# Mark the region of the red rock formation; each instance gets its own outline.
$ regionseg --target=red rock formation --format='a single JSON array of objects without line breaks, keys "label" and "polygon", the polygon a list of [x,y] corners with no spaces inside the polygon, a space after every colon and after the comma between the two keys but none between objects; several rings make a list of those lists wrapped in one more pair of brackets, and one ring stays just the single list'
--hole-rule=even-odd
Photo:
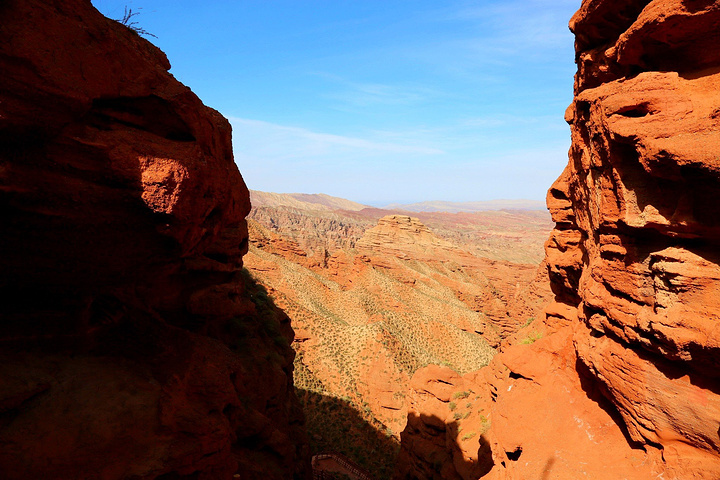
[{"label": "red rock formation", "polygon": [[[416,217],[436,235],[477,256],[493,260],[508,261],[517,264],[539,264],[545,256],[543,245],[554,225],[547,211],[516,210],[449,213],[443,212],[412,212],[412,217]],[[260,192],[251,192],[252,210],[248,217],[275,233],[294,241],[311,256],[332,254],[339,249],[352,249],[368,229],[376,225],[380,219],[391,214],[407,217],[410,212],[397,211],[367,207],[357,211],[358,203],[352,210],[352,202],[334,198],[338,206],[350,203],[346,210],[328,210],[325,205],[294,200],[291,195]],[[282,205],[270,206],[281,201]]]},{"label": "red rock formation", "polygon": [[0,299],[0,476],[9,479],[48,478],[231,478],[237,472],[244,478],[289,478],[303,475],[309,468],[301,427],[302,417],[292,389],[292,332],[283,313],[259,301],[259,289],[241,274],[242,256],[247,250],[248,192],[232,158],[230,124],[168,73],[170,65],[162,52],[127,28],[100,15],[87,0],[7,0],[0,7],[0,211],[4,222],[0,239]]},{"label": "red rock formation", "polygon": [[411,257],[420,260],[426,260],[434,258],[442,252],[450,251],[457,256],[472,257],[467,253],[461,251],[450,242],[442,239],[433,234],[419,219],[403,215],[388,215],[379,220],[377,226],[367,230],[361,239],[357,242],[356,247],[360,252],[368,251],[376,255],[381,255],[389,257],[407,258]]},{"label": "red rock formation", "polygon": [[611,2],[585,2],[570,24],[577,33],[578,69],[575,100],[565,116],[572,127],[573,143],[567,173],[550,189],[549,204],[571,203],[574,221],[559,220],[559,232],[573,231],[579,241],[565,250],[583,261],[565,262],[575,273],[573,282],[554,282],[564,304],[577,307],[578,322],[573,337],[581,371],[621,415],[621,425],[634,443],[661,451],[664,462],[656,467],[678,478],[704,478],[720,476],[718,424],[719,386],[717,382],[718,349],[717,322],[720,317],[720,266],[716,255],[720,217],[713,205],[719,190],[718,162],[712,147],[720,144],[716,118],[720,102],[716,27],[720,19],[720,6],[715,2],[627,2],[626,16],[607,12]]},{"label": "red rock formation", "polygon": [[[720,220],[715,200],[720,191],[720,169],[715,151],[720,143],[717,120],[720,103],[720,55],[717,48],[720,2],[673,0],[586,0],[570,24],[576,35],[577,65],[574,102],[566,112],[573,140],[568,167],[548,192],[548,205],[557,226],[546,246],[548,268],[556,302],[546,310],[546,319],[525,342],[499,354],[488,368],[472,378],[475,391],[485,388],[490,399],[489,427],[478,446],[490,445],[493,466],[484,478],[627,478],[720,479],[720,385],[718,381],[720,298],[720,259],[717,254]],[[428,459],[404,446],[398,477],[428,478]],[[447,467],[448,461],[439,466],[445,478],[477,478]],[[402,433],[404,445],[422,439],[422,427]],[[447,425],[447,407],[435,415]],[[478,443],[460,450],[473,452]]]}]

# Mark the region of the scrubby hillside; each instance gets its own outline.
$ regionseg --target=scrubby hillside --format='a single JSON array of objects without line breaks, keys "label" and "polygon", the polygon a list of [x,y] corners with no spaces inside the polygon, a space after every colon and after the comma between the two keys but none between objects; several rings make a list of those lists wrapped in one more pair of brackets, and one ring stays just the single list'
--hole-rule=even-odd
[{"label": "scrubby hillside", "polygon": [[[383,478],[388,478],[399,434],[405,426],[408,406],[405,397],[410,377],[419,369],[429,364],[445,365],[464,374],[486,365],[503,342],[536,317],[550,293],[537,275],[539,267],[480,258],[446,238],[441,238],[416,218],[395,214],[382,217],[372,225],[358,212],[306,211],[281,207],[257,207],[250,222],[250,251],[246,258],[247,267],[291,318],[296,332],[295,383],[304,393],[334,397],[346,408],[330,409],[330,402],[309,402],[307,411],[316,449],[326,448],[326,436],[339,439],[336,447]],[[336,416],[348,407],[356,409],[368,424],[386,435],[385,444],[395,447],[380,460],[369,452],[378,447],[373,438],[335,432],[343,423]],[[446,231],[451,231],[450,221],[446,221]]]}]

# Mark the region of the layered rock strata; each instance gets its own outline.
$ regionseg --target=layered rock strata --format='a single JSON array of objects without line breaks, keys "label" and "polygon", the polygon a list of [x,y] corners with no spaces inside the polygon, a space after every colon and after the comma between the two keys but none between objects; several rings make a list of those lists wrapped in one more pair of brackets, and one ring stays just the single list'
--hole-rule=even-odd
[{"label": "layered rock strata", "polygon": [[[569,24],[576,36],[575,99],[565,115],[573,133],[569,165],[548,192],[548,205],[557,226],[546,245],[548,269],[556,302],[546,310],[546,319],[516,345],[496,357],[490,367],[462,380],[489,399],[488,429],[469,447],[452,434],[453,411],[442,391],[413,383],[411,414],[418,418],[404,433],[399,478],[477,478],[477,471],[462,470],[464,460],[477,456],[484,478],[632,478],[699,479],[720,478],[720,385],[718,381],[720,301],[720,215],[715,200],[720,191],[720,170],[718,160],[720,102],[719,43],[720,3],[711,1],[667,0],[586,0]],[[433,416],[423,416],[422,404],[428,396],[435,399]],[[437,446],[420,451],[404,446],[421,443]],[[492,452],[478,457],[478,449]]]},{"label": "layered rock strata", "polygon": [[467,253],[461,251],[450,242],[437,237],[430,229],[416,218],[403,215],[389,215],[379,219],[377,226],[367,230],[361,239],[357,242],[356,247],[360,252],[370,252],[371,254],[402,258],[415,258],[425,260],[436,258],[439,253],[453,253],[462,257],[472,257]]},{"label": "layered rock strata", "polygon": [[99,14],[87,0],[8,0],[0,6],[0,202],[3,224],[0,236],[0,477],[8,479],[49,478],[147,479],[166,478],[305,478],[310,468],[292,381],[292,333],[286,316],[272,306],[242,268],[242,256],[247,250],[247,228],[244,218],[250,208],[248,192],[233,160],[230,124],[171,76],[165,55],[128,28]]},{"label": "layered rock strata", "polygon": [[720,217],[714,201],[720,193],[720,171],[715,149],[720,143],[717,118],[720,107],[720,57],[717,53],[720,3],[680,1],[628,2],[619,10],[612,1],[585,2],[570,24],[576,34],[577,70],[574,101],[566,113],[573,141],[567,170],[550,190],[547,203],[558,225],[548,245],[552,284],[562,306],[576,307],[558,320],[574,324],[573,343],[583,378],[609,402],[631,444],[662,453],[656,468],[675,478],[707,478],[720,476],[719,395],[717,368],[720,357],[720,270],[718,252]]}]

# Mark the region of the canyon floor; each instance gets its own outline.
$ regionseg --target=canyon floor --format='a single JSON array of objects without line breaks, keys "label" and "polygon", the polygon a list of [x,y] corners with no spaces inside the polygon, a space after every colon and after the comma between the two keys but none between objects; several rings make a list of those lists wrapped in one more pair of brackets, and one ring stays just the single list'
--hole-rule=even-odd
[{"label": "canyon floor", "polygon": [[313,451],[340,451],[381,478],[390,478],[399,448],[399,437],[407,422],[408,404],[406,397],[413,374],[426,365],[442,365],[463,375],[487,365],[496,352],[510,341],[533,342],[539,335],[532,324],[550,297],[543,259],[543,243],[553,226],[545,211],[509,210],[470,212],[412,212],[373,208],[325,195],[285,195],[251,191],[253,207],[249,217],[250,246],[244,264],[277,305],[287,313],[295,331],[295,385],[305,409]]}]

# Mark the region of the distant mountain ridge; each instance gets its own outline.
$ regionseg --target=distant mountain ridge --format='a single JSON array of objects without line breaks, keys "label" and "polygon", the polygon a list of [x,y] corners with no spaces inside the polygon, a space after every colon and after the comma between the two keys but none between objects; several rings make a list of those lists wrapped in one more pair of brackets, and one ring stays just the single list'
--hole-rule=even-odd
[{"label": "distant mountain ridge", "polygon": [[250,190],[250,196],[251,204],[255,207],[262,207],[260,206],[273,207],[284,206],[306,210],[336,210],[359,211],[370,207],[365,205],[345,199],[324,194],[284,193],[275,193]]},{"label": "distant mountain ridge", "polygon": [[[358,211],[373,207],[346,199],[325,194],[283,193],[266,192],[250,190],[251,203],[255,207],[274,207],[283,206],[305,210],[320,210],[331,211],[335,210]],[[496,200],[463,202],[437,201],[428,201],[406,204],[394,203],[380,208],[384,210],[396,210],[412,212],[444,212],[451,213],[492,211],[505,210],[546,210],[546,205],[544,201],[521,199],[500,199]]]},{"label": "distant mountain ridge", "polygon": [[449,213],[472,212],[500,210],[546,210],[546,205],[544,201],[521,199],[497,199],[499,200],[464,202],[434,201],[428,201],[409,204],[391,204],[381,208],[393,210],[401,210],[415,212],[445,212]]}]

